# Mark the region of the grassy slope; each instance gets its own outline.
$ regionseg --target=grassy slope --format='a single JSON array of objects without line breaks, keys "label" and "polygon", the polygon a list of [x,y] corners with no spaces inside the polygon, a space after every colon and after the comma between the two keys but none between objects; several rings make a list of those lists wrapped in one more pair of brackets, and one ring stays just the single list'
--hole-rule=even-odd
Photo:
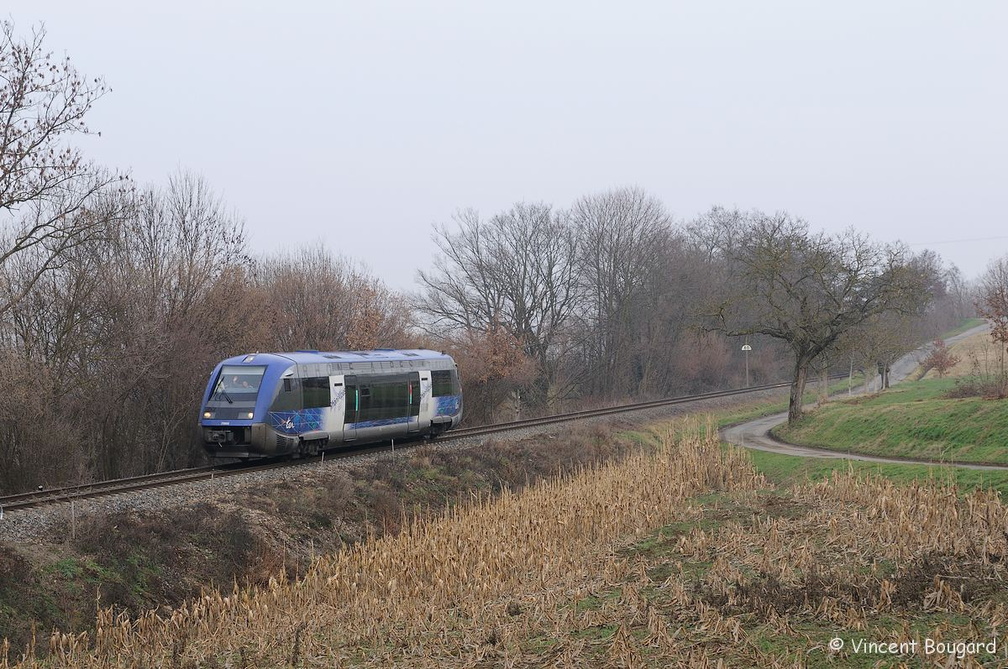
[{"label": "grassy slope", "polygon": [[850,471],[860,475],[873,475],[883,477],[899,484],[908,484],[912,482],[933,482],[939,484],[952,484],[962,491],[978,489],[994,489],[1008,499],[1008,471],[981,471],[952,467],[909,464],[883,464],[848,460],[805,458],[752,450],[752,459],[757,469],[777,484],[787,487],[806,481],[820,481],[839,473]]},{"label": "grassy slope", "polygon": [[[786,488],[808,481],[819,481],[831,477],[834,473],[851,471],[858,474],[880,476],[901,484],[906,484],[916,481],[931,481],[943,484],[953,484],[962,491],[987,488],[999,491],[1008,499],[1008,471],[985,471],[939,465],[901,464],[885,464],[851,460],[808,458],[752,450],[751,457],[757,469],[777,484]],[[739,422],[737,414],[726,418],[721,424],[733,424]],[[810,443],[791,436],[787,440],[796,443]],[[756,411],[748,417],[757,417]],[[846,452],[853,448],[844,448]]]},{"label": "grassy slope", "polygon": [[882,394],[851,400],[833,402],[807,414],[797,425],[776,427],[774,434],[785,441],[844,451],[933,461],[1008,464],[1008,402],[980,398],[948,399],[943,394],[955,384],[951,379],[935,379],[900,385]]},{"label": "grassy slope", "polygon": [[[948,462],[962,462],[1008,464],[1008,402],[978,398],[948,399],[942,396],[957,383],[954,378],[938,379],[930,371],[923,381],[901,384],[881,394],[838,401],[812,411],[796,427],[781,426],[773,432],[786,441],[842,451]],[[842,460],[810,459],[755,451],[752,455],[757,468],[776,482],[790,485],[809,480],[822,480],[841,470],[881,476],[899,483],[928,480],[952,483],[961,490],[992,488],[1008,495],[1008,472],[970,470],[943,466],[882,464]],[[990,341],[986,334],[957,343],[952,349],[962,360],[952,375],[959,376],[975,371],[969,363],[970,353],[984,348]],[[981,319],[974,319],[944,336],[949,337],[980,324]],[[743,416],[729,418],[728,422],[738,422]],[[979,355],[981,361],[991,356]]]},{"label": "grassy slope", "polygon": [[[898,464],[883,464],[849,460],[806,458],[752,450],[751,455],[756,468],[777,484],[789,487],[811,480],[816,481],[828,478],[836,472],[852,471],[859,474],[880,476],[904,484],[916,481],[930,481],[953,484],[961,490],[989,488],[998,490],[1008,498],[1008,472],[974,470],[936,465]],[[831,430],[838,442],[830,442],[828,438],[813,439],[795,433],[783,437],[784,427],[776,432],[787,441],[852,452],[865,450],[854,447],[859,443],[852,435],[859,429],[864,433],[863,422],[871,422],[855,415],[863,408],[880,414],[888,407],[901,406],[904,413],[922,412],[931,421],[939,424],[952,418],[945,418],[940,405],[960,406],[960,412],[979,404],[987,413],[997,407],[1004,419],[1008,414],[1008,404],[1002,403],[996,407],[989,406],[996,403],[976,398],[972,400],[941,400],[940,394],[955,384],[952,379],[902,384],[869,399],[861,398],[832,403],[809,414],[800,429],[811,432],[816,429],[815,420],[821,415],[838,410],[847,416],[851,425],[834,426]],[[720,413],[716,418],[720,426],[732,425],[788,410],[786,398],[774,403],[756,403]],[[966,421],[953,432],[960,437],[986,430],[992,443],[987,450],[994,452],[995,462],[1008,462],[1008,454],[998,450],[997,443],[1008,444],[1008,428],[995,430],[968,424],[984,420],[984,412],[976,412],[973,421]],[[830,393],[845,392],[847,381],[831,384]],[[806,392],[806,404],[816,401],[816,392]],[[878,426],[879,431],[889,430],[889,426]],[[892,455],[892,451],[879,451],[884,455]]]}]

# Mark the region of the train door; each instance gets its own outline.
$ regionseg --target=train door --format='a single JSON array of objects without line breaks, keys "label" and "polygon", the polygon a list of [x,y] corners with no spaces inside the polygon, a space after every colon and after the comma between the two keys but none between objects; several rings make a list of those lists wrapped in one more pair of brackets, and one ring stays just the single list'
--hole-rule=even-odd
[{"label": "train door", "polygon": [[408,374],[408,385],[407,400],[408,404],[407,423],[407,429],[408,433],[417,433],[420,429],[420,423],[419,419],[421,400],[422,396],[421,387],[420,373],[416,372],[412,372]]},{"label": "train door", "polygon": [[425,431],[429,428],[433,417],[434,405],[432,394],[432,389],[431,372],[428,370],[419,371],[420,401],[418,414],[418,429]]},{"label": "train door", "polygon": [[360,401],[358,384],[356,375],[346,375],[344,378],[345,389],[344,399],[343,442],[354,441],[357,437],[357,431],[356,424],[359,418]]},{"label": "train door", "polygon": [[331,394],[330,409],[328,413],[328,418],[325,429],[331,434],[333,439],[335,440],[344,438],[345,410],[346,408],[345,395],[346,391],[345,386],[345,380],[343,375],[329,375],[329,381]]}]

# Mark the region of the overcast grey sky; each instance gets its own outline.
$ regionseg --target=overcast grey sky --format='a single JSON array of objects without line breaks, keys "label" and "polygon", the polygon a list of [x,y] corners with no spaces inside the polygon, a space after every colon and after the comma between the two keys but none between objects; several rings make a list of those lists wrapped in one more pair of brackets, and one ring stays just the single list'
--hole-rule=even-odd
[{"label": "overcast grey sky", "polygon": [[789,211],[832,233],[852,225],[882,241],[904,240],[916,250],[930,246],[971,278],[1008,251],[1008,85],[1008,2],[789,2],[508,2],[260,1],[84,2],[77,0],[3,0],[0,12],[23,35],[44,22],[50,51],[68,55],[83,74],[104,77],[112,92],[95,107],[89,125],[103,134],[80,142],[89,155],[108,166],[131,170],[138,184],[162,184],[179,168],[199,173],[243,218],[256,251],[317,241],[363,263],[395,289],[412,289],[416,271],[436,249],[430,239],[432,225],[469,206],[488,216],[524,199],[566,207],[579,196],[621,186],[639,186],[661,199],[679,221],[717,205]]}]

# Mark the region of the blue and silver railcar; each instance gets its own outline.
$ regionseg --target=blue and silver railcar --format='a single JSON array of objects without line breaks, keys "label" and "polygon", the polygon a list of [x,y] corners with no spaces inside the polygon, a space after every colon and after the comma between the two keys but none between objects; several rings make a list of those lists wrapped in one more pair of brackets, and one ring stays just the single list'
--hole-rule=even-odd
[{"label": "blue and silver railcar", "polygon": [[352,352],[327,352],[259,353],[229,358],[216,365],[203,396],[200,422],[205,446],[211,457],[244,459],[299,454],[313,454],[326,447],[344,444],[435,436],[457,425],[462,417],[462,393],[457,366],[449,355],[428,350],[384,350]]}]

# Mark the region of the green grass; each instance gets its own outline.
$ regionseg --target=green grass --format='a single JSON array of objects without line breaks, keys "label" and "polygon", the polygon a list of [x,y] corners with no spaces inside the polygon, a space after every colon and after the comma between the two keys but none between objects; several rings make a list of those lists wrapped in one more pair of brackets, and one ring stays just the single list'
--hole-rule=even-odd
[{"label": "green grass", "polygon": [[985,471],[935,465],[873,463],[869,462],[839,459],[808,458],[757,451],[750,451],[755,467],[776,484],[786,487],[811,480],[815,481],[829,478],[835,470],[844,471],[851,469],[859,473],[870,474],[887,478],[895,482],[905,484],[915,481],[935,481],[939,483],[953,483],[962,491],[980,488],[991,488],[1008,497],[1008,471]]},{"label": "green grass", "polygon": [[955,384],[952,379],[920,381],[901,385],[878,395],[850,400],[835,401],[807,413],[803,419],[793,426],[783,425],[774,429],[774,434],[788,442],[848,452],[940,462],[958,462],[1008,464],[1008,402],[978,398],[948,399],[942,395]]},{"label": "green grass", "polygon": [[[774,432],[788,442],[840,451],[941,461],[1008,463],[1008,402],[979,399],[946,399],[942,396],[956,384],[953,379],[934,379],[898,385],[881,394],[837,400],[808,413],[797,428],[778,427]],[[886,464],[837,459],[809,458],[751,451],[754,464],[762,473],[779,485],[787,486],[804,481],[828,478],[836,470],[853,470],[885,477],[900,483],[925,480],[953,483],[961,489],[993,488],[1008,496],[1008,472],[973,470],[940,465]],[[774,402],[767,402],[715,414],[716,423],[721,428],[787,410],[787,398]],[[844,380],[830,385],[831,392],[847,388]],[[814,394],[806,393],[807,402],[814,400]]]},{"label": "green grass", "polygon": [[[770,402],[756,401],[743,407],[715,413],[716,424],[720,427],[734,425],[766,416],[788,411],[788,389],[784,387],[781,391],[783,397],[779,400]],[[819,398],[819,384],[817,380],[815,383],[808,383],[804,395],[804,404],[814,404]],[[847,391],[848,385],[847,378],[830,384],[827,391],[830,395]],[[854,383],[855,387],[863,383],[859,376],[855,376]]]},{"label": "green grass", "polygon": [[985,319],[979,318],[972,318],[966,320],[958,327],[943,334],[940,338],[945,339],[960,334],[968,330],[981,325],[985,323]]}]

